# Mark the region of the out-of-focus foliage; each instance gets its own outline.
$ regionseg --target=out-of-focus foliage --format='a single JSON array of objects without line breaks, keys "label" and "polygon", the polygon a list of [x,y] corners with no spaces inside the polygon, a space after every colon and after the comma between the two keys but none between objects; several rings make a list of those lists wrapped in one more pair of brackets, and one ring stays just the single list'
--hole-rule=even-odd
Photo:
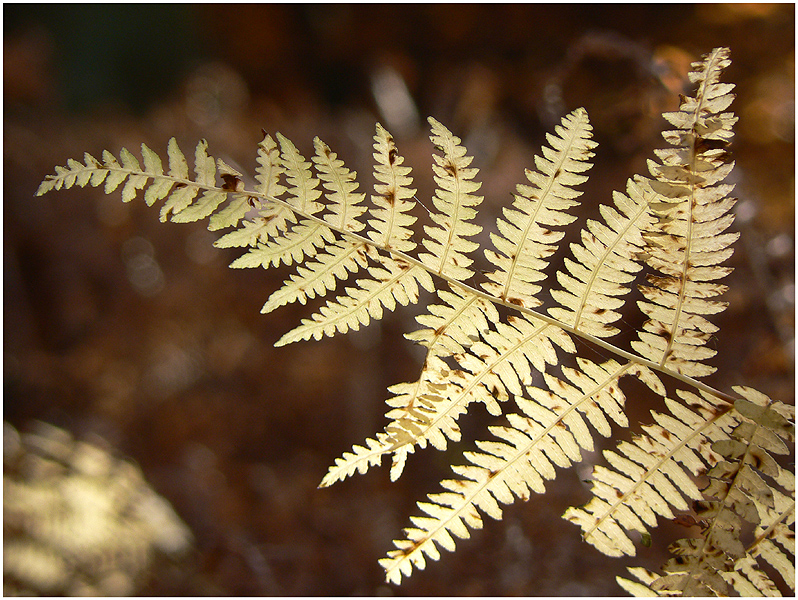
[{"label": "out-of-focus foliage", "polygon": [[115,457],[111,451],[97,443],[75,440],[69,432],[40,421],[30,433],[21,433],[4,421],[3,438],[3,595],[26,595],[119,596],[134,595],[155,568],[163,568],[163,563],[185,554],[191,547],[192,535],[170,505],[147,484],[139,468],[129,461]]}]

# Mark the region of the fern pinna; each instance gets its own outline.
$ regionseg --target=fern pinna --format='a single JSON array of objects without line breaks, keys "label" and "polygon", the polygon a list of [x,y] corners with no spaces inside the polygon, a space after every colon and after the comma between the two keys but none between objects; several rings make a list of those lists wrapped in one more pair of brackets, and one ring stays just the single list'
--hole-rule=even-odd
[{"label": "fern pinna", "polygon": [[[611,422],[628,427],[621,379],[635,377],[664,399],[665,412],[656,412],[642,434],[604,454],[608,465],[594,468],[592,501],[563,515],[582,529],[584,540],[610,556],[634,555],[633,531],[646,536],[659,518],[692,511],[699,537],[677,541],[661,576],[641,568],[629,570],[639,581],[618,580],[631,593],[771,593],[778,590],[773,574],[794,590],[794,477],[772,455],[788,453],[794,434],[794,409],[747,388],[734,388],[735,395],[721,393],[695,379],[713,372],[709,339],[719,329],[706,317],[724,310],[722,278],[738,234],[726,232],[733,220],[732,185],[724,183],[734,165],[728,150],[736,118],[730,111],[733,85],[718,81],[729,62],[728,49],[718,48],[693,65],[694,97],[683,97],[678,111],[663,114],[673,128],[662,133],[670,147],[657,151],[647,177],[635,176],[600,209],[601,221],[588,220],[550,288],[550,307],[540,310],[545,270],[571,222],[595,147],[586,110],[579,108],[562,119],[496,224],[484,256],[491,267],[485,274],[474,271],[480,183],[468,152],[448,129],[430,117],[435,192],[419,249],[414,238],[416,192],[411,174],[391,135],[378,123],[374,138],[375,186],[368,205],[353,173],[323,141],[315,139],[311,162],[286,137],[266,135],[259,145],[254,189],[245,189],[241,173],[208,155],[205,141],[196,146],[192,179],[186,159],[173,138],[167,147],[168,172],[155,152],[142,144],[143,168],[130,151],[70,161],[42,182],[38,192],[103,183],[108,194],[123,184],[123,201],[130,201],[143,189],[148,206],[162,199],[161,219],[187,223],[208,217],[210,230],[230,229],[215,245],[247,249],[231,267],[297,265],[295,273],[264,303],[263,312],[318,297],[327,302],[278,341],[278,345],[355,330],[401,305],[419,303],[422,288],[438,297],[416,318],[420,328],[405,336],[427,348],[418,380],[391,386],[385,429],[337,459],[320,484],[326,486],[391,458],[390,479],[399,478],[409,455],[429,444],[440,451],[461,438],[457,421],[475,401],[506,421],[489,429],[495,439],[480,442],[437,492],[418,504],[421,511],[381,563],[390,582],[397,583],[475,529],[482,527],[482,513],[501,519],[501,505],[545,491],[545,483],[594,448],[594,435],[611,436]],[[634,284],[642,280],[637,307],[647,319],[628,351],[610,344]],[[587,340],[615,357],[598,364],[578,354],[574,339]],[[672,394],[660,379],[664,374],[680,388]],[[559,364],[565,355],[574,355],[575,368]]]}]

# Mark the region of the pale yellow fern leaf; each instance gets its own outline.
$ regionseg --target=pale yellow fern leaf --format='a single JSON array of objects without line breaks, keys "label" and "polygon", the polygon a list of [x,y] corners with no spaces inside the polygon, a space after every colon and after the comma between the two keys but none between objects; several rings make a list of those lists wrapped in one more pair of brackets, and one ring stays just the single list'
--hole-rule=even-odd
[{"label": "pale yellow fern leaf", "polygon": [[681,394],[690,408],[668,397],[665,402],[671,414],[653,412],[655,423],[645,427],[646,434],[619,444],[617,450],[603,452],[611,467],[596,466],[593,473],[593,499],[581,508],[569,508],[562,517],[582,527],[584,540],[609,556],[635,555],[635,548],[629,532],[647,533],[649,527],[656,527],[657,515],[673,518],[672,508],[687,509],[683,496],[697,501],[702,496],[690,478],[716,463],[719,457],[708,445],[710,441],[724,438],[736,422],[729,414],[731,407],[718,399],[707,396],[701,397],[685,392]]},{"label": "pale yellow fern leaf", "polygon": [[[560,395],[531,388],[532,400],[515,395],[515,402],[524,413],[507,415],[509,426],[495,426],[488,428],[500,441],[477,442],[480,452],[466,452],[465,456],[471,464],[453,469],[462,479],[441,482],[447,493],[429,495],[430,503],[419,503],[419,507],[429,516],[411,519],[414,527],[405,530],[406,539],[395,541],[397,548],[381,561],[388,581],[397,582],[411,573],[413,567],[423,569],[426,563],[424,555],[437,561],[439,555],[438,546],[451,551],[455,548],[452,536],[468,538],[468,528],[480,528],[482,523],[478,510],[496,519],[502,518],[499,503],[508,504],[517,498],[527,500],[531,492],[541,493],[545,491],[544,481],[556,478],[555,467],[568,467],[581,459],[581,449],[593,449],[593,440],[587,424],[594,416],[594,406],[613,415],[624,402],[623,394],[617,384],[618,379],[627,374],[637,374],[640,367],[633,365],[622,366],[613,361],[600,366],[581,359],[582,371],[572,370],[568,374],[581,389],[569,386],[553,378],[548,378],[551,387],[560,391]],[[501,361],[486,357],[485,362],[491,373]],[[509,359],[519,348],[506,349],[502,359],[509,364]],[[660,389],[662,383],[645,375],[641,378]],[[534,344],[541,344],[541,337],[537,335],[529,338]],[[471,350],[485,354],[483,346]],[[478,373],[474,379],[484,379],[484,373]]]},{"label": "pale yellow fern leaf", "polygon": [[177,222],[189,222],[205,218],[227,199],[228,191],[215,185],[216,166],[214,158],[207,154],[207,141],[199,142],[195,150],[195,180],[190,179],[188,164],[176,141],[173,137],[168,144],[169,173],[164,174],[162,162],[154,151],[142,143],[143,169],[136,157],[127,148],[121,148],[119,161],[107,150],[103,152],[103,161],[99,161],[86,152],[84,156],[85,165],[70,158],[67,168],[57,167],[55,176],[48,176],[42,183],[37,191],[38,196],[54,189],[60,189],[89,184],[96,187],[105,182],[104,192],[110,194],[124,183],[122,198],[125,203],[133,200],[141,189],[147,188],[144,194],[145,201],[149,206],[160,200],[165,199],[159,218],[165,222],[171,213],[171,220]]},{"label": "pale yellow fern leaf", "polygon": [[591,140],[591,127],[585,110],[580,108],[565,116],[555,129],[556,135],[547,134],[547,139],[551,147],[542,147],[542,156],[534,156],[538,172],[527,170],[526,175],[531,185],[518,185],[512,208],[503,208],[504,219],[497,219],[498,233],[491,233],[491,239],[497,251],[485,250],[486,258],[499,269],[485,274],[490,281],[482,284],[483,289],[495,297],[526,307],[538,306],[542,302],[535,297],[542,287],[534,283],[545,279],[544,269],[565,232],[550,229],[571,223],[576,217],[566,212],[579,204],[576,199],[582,193],[572,188],[587,181],[587,176],[581,174],[592,166],[590,159],[595,155],[591,151],[597,144]]},{"label": "pale yellow fern leaf", "polygon": [[738,237],[739,233],[722,233],[734,219],[728,213],[734,202],[728,196],[733,186],[721,183],[733,169],[726,148],[733,134],[734,115],[725,111],[733,100],[732,85],[719,83],[720,72],[730,64],[727,49],[717,49],[695,64],[689,79],[699,85],[695,97],[684,97],[679,111],[663,115],[678,129],[662,134],[673,147],[656,151],[661,163],[649,162],[649,170],[655,179],[640,181],[652,191],[650,204],[658,220],[643,234],[646,241],[646,263],[662,274],[648,277],[649,285],[640,288],[646,300],[638,303],[641,309],[649,318],[632,347],[642,356],[671,370],[693,377],[708,375],[716,369],[703,363],[717,352],[706,344],[717,328],[703,316],[723,311],[727,304],[711,299],[724,292],[726,287],[713,282],[729,273],[729,269],[719,266],[734,252],[730,246]]},{"label": "pale yellow fern leaf", "polygon": [[[230,206],[212,215],[208,228],[213,230],[236,226],[241,218],[257,207],[257,215],[243,222],[242,226],[219,238],[214,244],[218,248],[256,246],[258,242],[267,242],[270,237],[276,237],[288,227],[288,221],[295,222],[296,218],[293,212],[285,205],[272,202],[256,200],[250,196],[243,195],[235,200],[230,202]],[[287,189],[281,182],[281,176],[285,173],[280,156],[279,147],[270,135],[264,133],[264,139],[258,144],[255,192],[273,198],[280,198]]]},{"label": "pale yellow fern leaf", "polygon": [[408,200],[415,197],[416,190],[409,187],[413,182],[411,168],[403,165],[404,159],[398,152],[394,139],[381,125],[377,123],[373,156],[375,160],[374,176],[378,180],[374,187],[376,194],[371,196],[372,201],[376,207],[369,212],[373,218],[368,221],[373,229],[368,232],[368,237],[385,250],[395,250],[403,252],[412,251],[417,245],[410,239],[414,231],[410,227],[417,219],[408,212],[416,205]]},{"label": "pale yellow fern leaf", "polygon": [[367,438],[364,445],[354,445],[351,452],[346,452],[335,461],[334,465],[330,467],[318,487],[327,487],[352,475],[356,472],[363,474],[371,467],[379,465],[386,454],[392,451],[393,442],[387,433],[378,432],[375,439]]},{"label": "pale yellow fern leaf", "polygon": [[469,267],[474,261],[466,255],[477,249],[479,245],[468,239],[481,231],[482,227],[471,222],[477,215],[476,207],[482,202],[483,197],[472,195],[481,187],[481,183],[472,181],[479,169],[468,167],[474,158],[466,155],[466,150],[460,143],[460,139],[430,116],[429,121],[432,128],[430,139],[440,154],[433,154],[433,165],[434,179],[438,187],[432,200],[437,211],[429,214],[437,226],[424,226],[427,236],[421,241],[428,252],[419,256],[420,261],[434,272],[461,281],[469,279],[474,273]]},{"label": "pale yellow fern leaf", "polygon": [[[331,336],[337,332],[344,333],[351,329],[358,330],[360,326],[367,326],[372,319],[378,320],[383,317],[383,310],[394,311],[397,305],[406,306],[417,302],[420,295],[419,285],[430,292],[434,290],[434,284],[428,272],[414,265],[380,256],[380,265],[368,268],[369,279],[358,279],[355,287],[346,287],[346,294],[327,301],[326,305],[308,319],[303,319],[302,324],[284,335],[274,346],[280,346],[297,341],[310,338],[319,339],[324,335]],[[278,302],[285,303],[282,297],[273,302],[271,297],[262,312],[275,308]],[[302,295],[309,295],[306,290],[301,290]]]},{"label": "pale yellow fern leaf", "polygon": [[557,278],[562,288],[552,290],[552,296],[560,306],[548,308],[549,314],[560,321],[585,333],[598,337],[608,337],[618,333],[619,329],[610,325],[621,318],[621,309],[624,303],[622,297],[629,293],[636,274],[643,266],[638,258],[644,243],[641,230],[648,228],[652,221],[648,203],[649,199],[637,183],[629,179],[626,194],[615,192],[613,197],[615,206],[603,205],[599,207],[604,222],[588,220],[586,229],[581,231],[581,244],[572,244],[571,249],[575,260],[565,259],[567,271],[557,271]]},{"label": "pale yellow fern leaf", "polygon": [[314,145],[316,153],[312,160],[316,165],[323,187],[329,191],[326,195],[328,212],[324,215],[324,219],[337,231],[350,232],[359,232],[366,225],[357,219],[368,209],[360,204],[365,199],[365,194],[356,192],[358,185],[356,179],[356,172],[350,171],[332,150],[318,138],[314,138]]}]

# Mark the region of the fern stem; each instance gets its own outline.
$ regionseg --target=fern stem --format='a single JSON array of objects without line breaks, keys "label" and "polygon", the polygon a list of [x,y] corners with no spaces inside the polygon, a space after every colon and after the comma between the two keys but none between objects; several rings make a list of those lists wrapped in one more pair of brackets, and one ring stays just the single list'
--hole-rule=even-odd
[{"label": "fern stem", "polygon": [[[612,344],[540,312],[516,304],[504,299],[498,298],[444,274],[435,271],[419,260],[407,254],[350,231],[344,231],[332,225],[321,218],[303,212],[287,201],[257,192],[245,190],[241,194],[282,205],[307,219],[330,228],[342,235],[386,252],[391,255],[427,271],[461,290],[495,304],[501,305],[558,327],[633,363],[640,364],[678,380],[692,387],[703,391],[732,403],[739,398],[729,395],[695,379],[672,370],[659,363],[651,361],[633,353],[624,350]],[[206,187],[210,190],[227,191],[220,188]]]}]

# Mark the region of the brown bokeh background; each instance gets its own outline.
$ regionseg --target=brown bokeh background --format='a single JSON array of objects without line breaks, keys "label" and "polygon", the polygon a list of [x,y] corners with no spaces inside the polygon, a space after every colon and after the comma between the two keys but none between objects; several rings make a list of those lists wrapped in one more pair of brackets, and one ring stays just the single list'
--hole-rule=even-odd
[{"label": "brown bokeh background", "polygon": [[[285,133],[308,155],[317,134],[360,173],[361,191],[370,190],[371,135],[378,120],[391,130],[414,173],[421,200],[431,195],[430,151],[424,118],[433,114],[464,140],[484,181],[484,224],[489,228],[555,121],[578,106],[587,107],[599,146],[580,217],[591,217],[662,144],[660,112],[675,109],[689,63],[719,44],[731,47],[733,63],[723,79],[737,84],[736,187],[739,241],[730,263],[735,268],[716,340],[718,372],[707,380],[722,391],[743,383],[792,404],[794,393],[794,5],[202,5],[72,6],[4,5],[4,414],[17,428],[39,418],[81,435],[99,434],[140,465],[155,489],[169,500],[195,535],[195,551],[180,563],[154,573],[143,595],[614,595],[625,565],[660,566],[667,543],[686,532],[670,525],[653,531],[653,544],[629,560],[608,559],[580,541],[578,529],[559,518],[566,507],[588,500],[587,467],[561,472],[547,494],[507,508],[502,523],[487,520],[485,528],[399,587],[386,586],[378,563],[426,493],[433,492],[491,420],[478,408],[462,422],[465,441],[442,453],[429,449],[411,456],[405,475],[392,485],[385,467],[321,490],[316,487],[333,460],[383,427],[387,386],[417,378],[421,353],[401,336],[414,328],[414,309],[404,309],[355,334],[274,349],[272,343],[312,311],[295,305],[263,317],[259,307],[290,271],[228,270],[238,252],[211,248],[215,236],[199,225],[161,225],[157,211],[89,187],[33,197],[39,181],[68,158],[147,145],[163,154],[168,138],[175,135],[188,156],[197,140],[207,138],[211,153],[251,174],[261,130]],[[661,405],[630,386],[628,403],[633,422]],[[625,342],[640,317],[625,314]]]}]

